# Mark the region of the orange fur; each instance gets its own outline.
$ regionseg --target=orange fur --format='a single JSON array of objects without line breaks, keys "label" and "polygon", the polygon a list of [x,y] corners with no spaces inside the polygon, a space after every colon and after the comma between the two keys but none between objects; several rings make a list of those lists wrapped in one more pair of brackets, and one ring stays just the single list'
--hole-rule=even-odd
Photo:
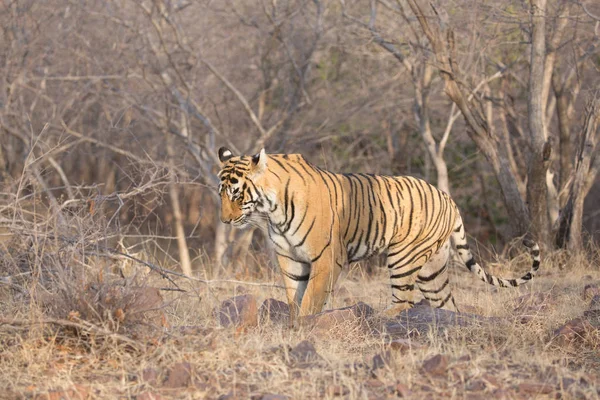
[{"label": "orange fur", "polygon": [[218,153],[223,166],[220,174],[221,220],[238,226],[255,225],[265,229],[274,245],[284,281],[292,318],[320,312],[344,265],[387,251],[387,264],[389,269],[392,289],[392,302],[400,309],[413,306],[415,290],[420,290],[434,306],[456,309],[448,282],[447,266],[451,236],[460,255],[471,271],[488,283],[499,286],[517,286],[531,279],[539,266],[539,249],[535,243],[527,243],[534,258],[532,270],[520,279],[503,279],[488,274],[475,262],[467,244],[461,217],[456,205],[448,195],[422,180],[406,176],[395,177],[361,174],[335,174],[311,165],[300,155],[267,155],[263,150],[255,156],[234,157],[228,149],[221,148]]}]

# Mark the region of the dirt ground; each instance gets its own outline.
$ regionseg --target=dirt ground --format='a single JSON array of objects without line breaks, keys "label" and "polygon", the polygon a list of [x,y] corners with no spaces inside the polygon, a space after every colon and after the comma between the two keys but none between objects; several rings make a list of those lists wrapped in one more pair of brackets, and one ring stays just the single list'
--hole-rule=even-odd
[{"label": "dirt ground", "polygon": [[[352,266],[340,279],[324,313],[305,321],[299,328],[290,328],[286,320],[286,310],[278,301],[286,299],[276,272],[262,282],[239,281],[233,276],[204,281],[172,276],[172,282],[153,272],[140,271],[130,278],[114,273],[114,260],[95,263],[93,257],[86,260],[83,276],[74,273],[78,263],[65,264],[50,278],[39,271],[5,274],[0,289],[0,398],[38,399],[317,399],[456,398],[461,399],[600,398],[600,381],[600,271],[598,260],[555,254],[544,258],[538,277],[521,288],[497,289],[478,281],[459,265],[451,266],[453,291],[462,314],[437,312],[423,305],[394,317],[381,312],[389,303],[390,291],[385,269],[378,269],[369,277],[361,266]],[[517,276],[528,269],[529,259],[523,254],[511,262],[501,261],[488,266],[493,273],[504,276]],[[34,261],[38,266],[55,259],[17,258],[17,252],[10,255],[12,266]],[[273,306],[268,310],[261,306],[267,298]],[[183,291],[159,290],[176,286]]]}]

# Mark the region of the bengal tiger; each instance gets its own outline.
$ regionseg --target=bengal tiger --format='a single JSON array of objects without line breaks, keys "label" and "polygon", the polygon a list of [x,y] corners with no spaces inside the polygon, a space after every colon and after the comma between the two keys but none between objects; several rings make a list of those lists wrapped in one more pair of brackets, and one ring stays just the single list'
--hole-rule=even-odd
[{"label": "bengal tiger", "polygon": [[391,308],[398,312],[414,305],[416,290],[420,291],[432,306],[458,311],[450,288],[447,270],[451,237],[458,253],[468,269],[485,282],[495,286],[510,287],[518,286],[532,279],[540,265],[540,253],[538,245],[530,240],[523,240],[533,259],[531,270],[519,279],[504,279],[489,274],[475,261],[467,243],[463,222],[456,205],[449,195],[420,179],[408,176],[386,176],[358,173],[338,174],[327,171],[311,164],[298,154],[266,154],[264,149],[254,156],[234,156],[229,149],[223,147],[217,152],[221,163],[219,190],[222,222],[238,227],[251,225],[264,227],[274,245],[276,256],[283,278],[290,311],[290,320],[320,312],[344,265],[387,251],[386,263],[390,273],[392,296]]}]

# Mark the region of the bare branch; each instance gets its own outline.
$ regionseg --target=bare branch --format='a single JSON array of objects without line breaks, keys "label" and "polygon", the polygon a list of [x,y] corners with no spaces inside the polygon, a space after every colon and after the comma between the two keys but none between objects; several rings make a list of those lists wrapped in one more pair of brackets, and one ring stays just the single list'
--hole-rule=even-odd
[{"label": "bare branch", "polygon": [[591,18],[597,21],[600,21],[600,16],[598,16],[590,12],[584,2],[585,1],[577,1],[577,4],[581,6],[585,13]]}]

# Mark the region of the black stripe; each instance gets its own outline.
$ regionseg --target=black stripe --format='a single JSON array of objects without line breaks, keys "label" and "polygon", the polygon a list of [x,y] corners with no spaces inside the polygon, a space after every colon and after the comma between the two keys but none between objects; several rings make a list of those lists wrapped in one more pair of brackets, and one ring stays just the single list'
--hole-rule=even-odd
[{"label": "black stripe", "polygon": [[406,272],[392,275],[391,274],[390,279],[397,279],[412,275],[413,274],[422,268],[422,266],[418,266],[418,267],[412,269]]},{"label": "black stripe", "polygon": [[302,263],[302,261],[298,260],[295,259],[290,256],[277,252],[276,253],[277,255],[291,260],[292,261],[299,263]]},{"label": "black stripe", "polygon": [[[299,165],[313,181],[315,183],[316,183],[316,179],[314,177],[314,169],[308,164],[302,162],[298,162]],[[312,168],[313,170],[312,172],[307,169],[305,165],[305,164]]]},{"label": "black stripe", "polygon": [[302,240],[297,244],[293,247],[299,247],[303,245],[306,240],[308,236],[312,230],[316,220],[316,218],[314,218],[312,222],[304,236]]},{"label": "black stripe", "polygon": [[457,245],[456,248],[458,250],[469,250],[469,245],[467,244],[463,244],[465,245]]},{"label": "black stripe", "polygon": [[306,181],[305,180],[304,175],[297,170],[292,163],[288,163],[287,166],[291,168],[301,179],[304,184],[306,185]]},{"label": "black stripe", "polygon": [[358,261],[360,259],[356,259],[354,258],[360,247],[361,242],[363,237],[364,232],[361,230],[361,233],[355,246],[352,250],[348,255],[348,258],[352,260],[352,262]]},{"label": "black stripe", "polygon": [[394,299],[391,301],[396,304],[408,303],[412,305],[416,304],[413,302],[415,301],[400,299],[394,295]]},{"label": "black stripe", "polygon": [[414,284],[408,284],[404,285],[391,285],[392,289],[394,289],[402,291],[413,290],[414,288]]},{"label": "black stripe", "polygon": [[291,279],[297,281],[308,281],[310,277],[310,273],[309,273],[305,275],[297,275],[281,270],[282,274]]},{"label": "black stripe", "polygon": [[325,249],[327,249],[331,244],[331,237],[330,239],[326,245],[323,248],[320,253],[316,257],[311,260],[311,264],[312,263],[316,261],[321,258],[321,257],[324,253]]},{"label": "black stripe", "polygon": [[[345,231],[342,239],[346,240],[348,231],[349,231],[351,223],[351,219],[350,217],[352,213],[352,207],[354,206],[356,199],[355,201],[350,203],[349,218],[345,219],[346,225]],[[348,175],[346,174],[341,175],[348,180],[350,193],[348,194],[348,198],[349,198],[355,193],[354,189],[354,185],[352,181]]]},{"label": "black stripe", "polygon": [[[353,176],[357,181],[360,187],[361,195],[360,199],[361,203],[359,203],[358,196],[358,190],[356,190],[356,200],[354,205],[355,209],[355,214],[359,214],[362,207],[361,208],[360,204],[364,204],[364,190],[363,185],[359,177]],[[354,218],[356,222],[353,232],[355,232],[348,242],[350,244],[354,244],[357,235],[359,230],[360,215],[355,215]]]},{"label": "black stripe", "polygon": [[272,170],[269,169],[268,171],[277,177],[280,182],[282,182],[282,180],[280,176]]},{"label": "black stripe", "polygon": [[442,308],[448,301],[449,300],[452,298],[452,292],[450,292],[446,298],[439,304],[438,308]]},{"label": "black stripe", "polygon": [[272,160],[281,167],[285,172],[289,173],[289,172],[281,162],[279,161],[274,157],[272,157],[268,158]]},{"label": "black stripe", "polygon": [[430,290],[419,287],[421,292],[425,295],[426,299],[427,298],[429,297],[425,294],[437,294],[444,290],[449,283],[449,281],[447,278],[446,280],[442,286],[440,288],[436,289],[432,289]]},{"label": "black stripe", "polygon": [[295,232],[289,233],[293,236],[297,233],[300,228],[305,220],[306,217],[308,213],[308,208],[309,206],[307,201],[303,216],[298,225],[294,231]]},{"label": "black stripe", "polygon": [[418,280],[422,282],[429,282],[433,280],[446,270],[446,266],[445,264],[442,268],[428,276],[424,276],[418,275]]},{"label": "black stripe", "polygon": [[293,197],[293,194],[292,197],[290,200],[290,205],[291,211],[289,221],[287,224],[287,225],[282,232],[283,233],[285,234],[290,228],[295,216],[295,205]]},{"label": "black stripe", "polygon": [[476,264],[476,260],[475,262],[474,258],[471,258],[465,263],[467,267],[470,271],[472,271],[472,267]]}]

